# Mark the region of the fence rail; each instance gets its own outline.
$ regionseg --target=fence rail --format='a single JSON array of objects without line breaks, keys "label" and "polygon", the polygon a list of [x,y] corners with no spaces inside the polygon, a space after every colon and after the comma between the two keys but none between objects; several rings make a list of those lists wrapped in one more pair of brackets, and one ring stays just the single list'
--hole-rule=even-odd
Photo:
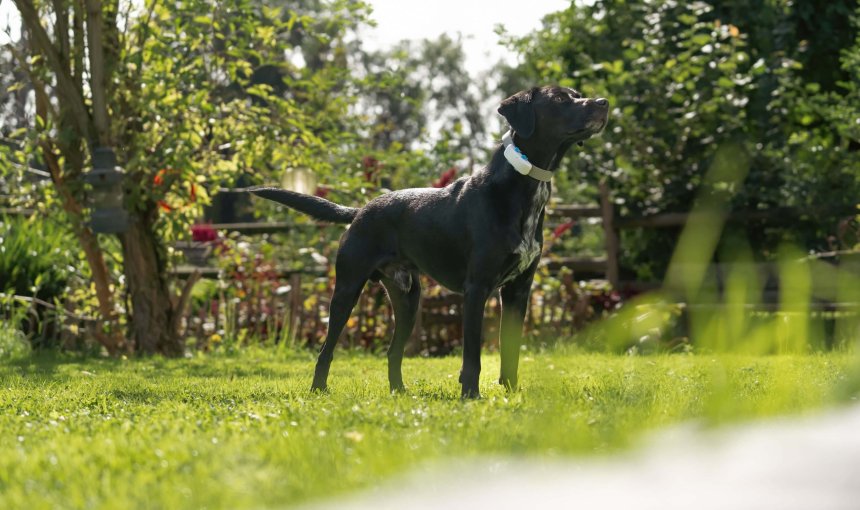
[{"label": "fence rail", "polygon": [[[601,182],[598,205],[556,205],[547,209],[548,217],[567,221],[594,220],[603,228],[605,257],[554,257],[543,259],[542,268],[557,275],[556,285],[542,287],[533,293],[526,326],[531,337],[560,337],[572,334],[589,320],[600,316],[618,303],[611,289],[624,288],[635,292],[659,287],[657,282],[619,281],[620,231],[625,229],[676,228],[684,226],[691,218],[690,213],[669,213],[640,217],[618,217],[607,185]],[[219,336],[245,330],[252,335],[315,344],[324,336],[328,318],[328,301],[332,288],[324,267],[316,267],[301,271],[274,268],[267,271],[265,278],[254,281],[254,275],[244,275],[245,295],[240,299],[229,299],[222,295],[193,303],[185,325],[186,335],[204,344]],[[425,280],[418,324],[408,348],[411,353],[444,354],[457,346],[462,336],[462,297],[447,293],[429,280]],[[360,300],[344,335],[354,347],[380,348],[390,333],[393,318],[382,287],[371,284]],[[295,224],[291,222],[230,222],[211,224],[213,230],[251,235],[291,232],[295,228],[325,228],[326,224]],[[761,302],[740,304],[750,311],[786,310],[779,307],[775,266],[760,263],[754,269],[767,283]],[[733,212],[724,217],[729,222],[792,220],[813,213],[780,208],[770,210]],[[197,272],[205,278],[228,281],[233,285],[237,276],[215,267],[187,265],[175,266],[170,273],[184,279]],[[810,304],[810,309],[821,311],[857,311],[860,304],[818,299]],[[493,296],[487,307],[487,338],[495,338],[500,310],[498,296]],[[84,328],[95,321],[66,315],[52,327],[67,330]],[[584,292],[575,284],[584,275],[600,276],[608,285],[598,282],[591,286],[599,290]],[[717,264],[710,268],[718,283],[725,280],[725,270]],[[720,303],[679,304],[687,309],[725,306]],[[33,211],[21,209],[2,209],[0,214],[27,215]],[[833,252],[833,256],[851,257],[857,255],[850,252]],[[36,302],[29,302],[30,309],[47,308]],[[563,267],[572,271],[559,274]],[[717,287],[716,296],[723,290]]]},{"label": "fence rail", "polygon": [[[620,230],[684,227],[691,217],[691,213],[668,213],[639,217],[619,217],[607,185],[601,182],[597,205],[569,204],[551,206],[547,211],[548,217],[563,221],[595,220],[603,229],[605,257],[546,257],[541,266],[556,276],[563,269],[572,270],[557,278],[567,279],[550,290],[538,290],[533,294],[526,329],[533,336],[562,336],[572,334],[586,322],[618,304],[609,298],[612,288],[636,292],[660,288],[660,282],[619,281]],[[267,334],[274,314],[281,313],[290,318],[287,326],[296,340],[306,343],[317,343],[325,334],[330,287],[309,291],[307,281],[320,275],[275,271],[277,277],[290,281],[288,294],[281,296],[259,297],[244,301],[248,311],[230,314],[233,320],[250,325],[259,334]],[[454,347],[461,337],[462,297],[445,292],[426,280],[421,310],[409,349],[413,352],[444,353]],[[352,338],[351,343],[368,347],[386,337],[393,319],[381,286],[372,286],[362,295],[344,338]],[[754,269],[767,283],[761,302],[743,304],[743,308],[752,311],[774,311],[779,309],[775,280],[778,272],[772,265],[760,264]],[[727,222],[770,221],[801,217],[803,212],[782,208],[777,209],[733,212],[724,216]],[[287,222],[274,223],[223,223],[211,225],[213,229],[251,235],[275,232],[288,232],[294,225]],[[486,328],[490,339],[497,325],[499,311],[498,298],[492,298],[488,306]],[[598,276],[609,285],[597,283],[597,287],[605,290],[583,292],[574,282],[584,276]],[[815,310],[855,310],[855,304],[815,301],[809,305]],[[720,282],[725,281],[725,269],[716,264],[709,269],[713,280],[719,283],[714,295],[722,293]],[[684,309],[724,306],[719,303],[678,304]],[[222,273],[212,272],[211,277],[225,277]],[[312,229],[323,225],[301,225]],[[179,273],[192,271],[184,267]]]}]

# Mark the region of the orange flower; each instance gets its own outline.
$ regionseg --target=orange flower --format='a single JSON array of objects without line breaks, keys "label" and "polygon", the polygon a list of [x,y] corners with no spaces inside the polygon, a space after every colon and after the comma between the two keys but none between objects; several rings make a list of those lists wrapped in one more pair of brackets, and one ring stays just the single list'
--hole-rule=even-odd
[{"label": "orange flower", "polygon": [[161,185],[164,181],[164,177],[167,173],[167,169],[160,169],[156,174],[153,179],[153,183],[157,186]]}]

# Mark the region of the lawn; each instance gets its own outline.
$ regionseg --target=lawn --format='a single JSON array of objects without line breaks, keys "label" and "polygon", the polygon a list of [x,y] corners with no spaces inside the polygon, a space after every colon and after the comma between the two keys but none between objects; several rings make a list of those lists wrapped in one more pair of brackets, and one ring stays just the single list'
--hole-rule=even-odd
[{"label": "lawn", "polygon": [[201,356],[190,359],[111,360],[57,356],[35,357],[0,365],[0,508],[254,508],[280,506],[321,498],[374,484],[432,460],[464,458],[477,455],[558,456],[602,453],[629,447],[655,428],[693,419],[706,425],[778,414],[799,413],[835,403],[854,360],[849,354],[748,357],[733,355],[624,356],[555,351],[524,354],[521,364],[522,391],[510,396],[492,382],[498,371],[498,356],[485,354],[481,401],[460,401],[456,358],[405,360],[404,373],[408,394],[388,395],[384,358],[340,353],[333,366],[329,395],[308,393],[313,357],[303,351],[247,350],[235,356]]}]

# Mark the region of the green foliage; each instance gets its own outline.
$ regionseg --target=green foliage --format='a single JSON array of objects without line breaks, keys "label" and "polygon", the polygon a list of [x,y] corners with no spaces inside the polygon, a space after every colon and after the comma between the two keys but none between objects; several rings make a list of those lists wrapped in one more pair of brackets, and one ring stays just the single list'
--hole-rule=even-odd
[{"label": "green foliage", "polygon": [[25,357],[30,353],[31,346],[23,332],[17,326],[25,319],[26,309],[16,302],[14,296],[0,296],[0,361],[16,360]]},{"label": "green foliage", "polygon": [[36,297],[50,302],[59,297],[67,290],[67,283],[77,261],[77,253],[74,240],[65,228],[52,221],[41,221],[34,217],[28,219],[12,216],[0,216],[0,292],[10,292],[18,295]]},{"label": "green foliage", "polygon": [[[829,348],[844,348],[857,344],[860,321],[857,305],[860,301],[860,270],[846,257],[838,267],[810,257],[804,257],[803,252],[790,244],[781,245],[776,259],[778,263],[779,301],[769,314],[764,312],[760,304],[767,288],[760,266],[755,264],[749,244],[734,237],[718,249],[724,226],[724,214],[735,195],[734,191],[748,174],[748,165],[737,165],[736,148],[731,145],[718,149],[710,169],[703,177],[704,184],[696,199],[696,203],[672,253],[664,284],[660,290],[643,294],[628,302],[609,319],[592,325],[580,335],[580,341],[602,344],[605,348],[635,352],[659,350],[666,342],[672,348],[680,346],[706,352],[727,352],[749,354],[789,354],[813,352]],[[813,311],[813,304],[822,302],[849,307],[835,312]],[[721,276],[713,262],[715,253],[719,253]],[[758,311],[748,310],[748,305],[759,307]],[[682,316],[680,307],[687,308]]]},{"label": "green foliage", "polygon": [[[613,106],[607,131],[568,162],[568,172],[559,179],[560,194],[568,201],[575,201],[601,178],[608,178],[622,214],[637,216],[690,210],[698,193],[708,189],[703,177],[720,147],[735,146],[736,166],[750,165],[749,176],[732,198],[731,210],[751,210],[796,207],[802,214],[775,230],[756,223],[744,225],[738,235],[749,238],[758,257],[774,252],[779,243],[791,239],[807,249],[833,249],[827,237],[833,234],[840,218],[851,211],[860,192],[860,164],[856,155],[858,139],[852,116],[857,104],[856,81],[856,24],[847,23],[850,2],[833,2],[822,12],[809,12],[808,3],[762,2],[625,2],[606,0],[587,5],[576,4],[545,19],[544,29],[522,39],[508,38],[509,45],[523,54],[525,64],[506,73],[502,87],[508,92],[536,82],[553,81],[582,88],[590,96],[607,96]],[[643,277],[661,278],[678,232],[637,231],[624,234],[625,265]],[[822,32],[809,27],[835,29],[834,37],[821,37]],[[835,58],[819,59],[814,55],[841,54],[841,68]]]},{"label": "green foliage", "polygon": [[332,368],[331,395],[314,395],[307,392],[313,360],[306,352],[245,350],[232,357],[201,356],[190,360],[108,360],[49,357],[0,365],[0,472],[3,476],[0,506],[38,508],[249,508],[278,507],[373,485],[431,462],[477,456],[566,455],[616,451],[634,444],[655,428],[695,420],[713,424],[802,411],[833,403],[853,360],[849,355],[750,357],[725,355],[630,357],[553,352],[522,354],[522,392],[508,396],[496,382],[498,356],[487,356],[481,384],[484,400],[462,403],[456,379],[460,363],[455,358],[406,360],[404,369],[409,395],[391,396],[386,381],[385,359],[368,356],[339,356]]},{"label": "green foliage", "polygon": [[12,321],[5,321],[0,321],[0,361],[20,359],[26,357],[30,352],[30,345],[27,340],[25,334],[14,326]]},{"label": "green foliage", "polygon": [[360,2],[314,2],[291,9],[265,6],[257,2],[240,0],[216,5],[209,2],[185,2],[178,4],[149,3],[132,32],[138,37],[121,56],[120,81],[124,86],[116,88],[117,100],[131,111],[119,118],[131,178],[140,185],[140,201],[161,203],[167,238],[188,236],[188,226],[202,214],[201,206],[209,204],[209,195],[220,186],[235,186],[242,175],[253,175],[252,180],[262,182],[279,181],[281,173],[289,167],[308,167],[320,175],[330,175],[341,152],[349,148],[350,139],[342,137],[351,100],[343,87],[350,73],[342,64],[343,38],[349,29],[364,18]]},{"label": "green foliage", "polygon": [[474,164],[481,163],[487,149],[484,145],[487,133],[482,102],[489,92],[482,77],[475,77],[465,67],[465,57],[460,40],[444,35],[435,40],[404,41],[387,50],[361,53],[359,72],[365,77],[358,83],[362,99],[357,107],[364,121],[358,128],[361,134],[379,154],[374,155],[388,166],[397,188],[428,186],[450,167],[468,172]]},{"label": "green foliage", "polygon": [[[351,160],[351,170],[361,168],[355,149],[352,79],[347,61],[354,30],[366,22],[366,5],[355,1],[302,1],[283,6],[243,0],[217,3],[193,1],[174,3],[156,2],[105,4],[103,38],[106,62],[105,98],[110,111],[107,138],[97,142],[113,145],[124,170],[125,205],[137,227],[126,233],[145,247],[140,257],[123,257],[123,245],[115,237],[98,240],[113,278],[99,278],[101,311],[113,309],[123,291],[130,294],[132,304],[147,298],[135,281],[165,282],[170,242],[188,239],[191,228],[220,187],[246,186],[255,182],[277,183],[286,168],[307,167],[322,178],[344,175],[347,193],[362,187],[342,169]],[[42,51],[15,41],[4,47],[3,67],[11,60],[27,72],[10,77],[23,81],[12,85],[23,93],[11,97],[14,108],[4,109],[0,124],[4,138],[0,148],[0,188],[14,203],[57,216],[68,213],[74,223],[86,220],[87,195],[80,177],[90,165],[88,153],[95,141],[84,136],[91,115],[70,115],[68,97],[79,99],[85,109],[92,107],[99,84],[85,83],[92,73],[82,74],[83,59],[94,52],[78,28],[73,31],[52,32],[57,48],[68,48],[59,64],[27,55]],[[80,5],[59,2],[26,16],[30,31],[68,21]],[[37,98],[36,118],[13,99],[27,100],[31,94]],[[51,181],[33,185],[25,176],[32,173],[31,165]],[[89,263],[100,263],[102,253],[90,244]],[[145,321],[137,326],[163,330],[169,326]],[[72,87],[53,77],[72,73]],[[87,244],[86,236],[78,229],[80,241]],[[115,296],[103,291],[112,286]]]}]

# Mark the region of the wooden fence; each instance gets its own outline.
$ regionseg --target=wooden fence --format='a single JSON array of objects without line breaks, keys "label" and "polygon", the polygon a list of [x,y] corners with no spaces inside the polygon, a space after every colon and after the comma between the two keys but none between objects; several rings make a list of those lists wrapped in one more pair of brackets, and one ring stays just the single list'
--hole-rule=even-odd
[{"label": "wooden fence", "polygon": [[[619,262],[621,251],[620,231],[627,229],[682,228],[690,218],[689,213],[670,213],[634,218],[618,216],[607,186],[601,183],[597,205],[557,205],[547,210],[550,221],[566,221],[597,220],[603,229],[605,257],[548,257],[544,259],[541,272],[545,281],[552,274],[556,281],[551,285],[537,285],[533,293],[526,326],[527,334],[535,339],[569,337],[590,320],[604,315],[619,304],[618,288],[633,293],[659,287],[661,282],[621,281]],[[271,335],[270,328],[287,328],[289,339],[306,344],[318,343],[325,334],[331,280],[327,275],[295,273],[285,277],[279,288],[290,288],[283,296],[258,296],[259,306],[245,305],[248,310],[228,315],[237,322],[233,328],[250,327],[256,335]],[[457,346],[462,335],[461,324],[462,297],[445,291],[425,280],[420,314],[415,332],[408,348],[412,353],[443,354]],[[382,348],[390,335],[389,326],[394,322],[381,286],[371,284],[360,300],[342,338],[346,344],[368,348]],[[798,212],[790,209],[731,213],[724,219],[728,222],[763,221],[781,222],[797,216]],[[212,224],[215,229],[253,235],[259,233],[286,232],[292,227],[287,223],[248,224]],[[776,307],[775,268],[768,264],[760,264],[754,269],[764,275],[770,290],[763,301],[746,304],[749,309],[768,310]],[[499,303],[496,295],[488,301],[486,328],[488,341],[497,337]],[[856,309],[859,304],[815,301],[812,309]],[[194,320],[189,333],[206,339],[207,332],[202,329],[207,322],[203,314]],[[323,291],[308,292],[307,279],[327,281]],[[719,264],[708,269],[716,281],[723,282],[725,272]],[[285,326],[272,322],[276,316],[287,317]],[[588,289],[578,285],[579,280],[589,280]],[[189,272],[188,268],[180,268],[178,272]],[[699,302],[693,306],[710,306]],[[266,309],[262,316],[256,312]],[[210,311],[217,305],[208,305]]]},{"label": "wooden fence", "polygon": [[[604,256],[590,258],[558,256],[545,258],[533,293],[526,325],[527,335],[536,340],[569,337],[590,320],[603,316],[620,304],[618,289],[634,292],[657,287],[660,282],[622,281],[619,260],[622,249],[619,232],[628,229],[680,228],[691,218],[688,213],[670,213],[636,218],[618,217],[607,186],[601,183],[597,205],[556,205],[547,210],[550,221],[571,221],[592,220],[600,223],[604,236]],[[247,285],[241,300],[223,294],[192,304],[186,324],[186,335],[204,349],[220,339],[259,338],[315,345],[325,336],[332,280],[323,267],[301,271],[281,271],[275,268],[255,268],[252,274],[227,274],[215,267],[182,265],[172,269],[172,274],[181,278],[196,272],[207,278],[223,281],[227,285]],[[441,355],[457,347],[462,337],[462,297],[445,291],[426,279],[418,323],[407,349],[413,354]],[[383,349],[390,337],[393,318],[381,285],[369,284],[348,324],[342,341],[355,347]],[[254,222],[212,224],[210,228],[227,233],[234,232],[250,236],[287,232],[297,227],[287,222],[255,223]],[[779,209],[733,213],[724,218],[729,222],[760,221],[786,222],[799,215],[797,210]],[[56,323],[40,330],[43,337],[54,331],[80,331],[95,321],[55,311]],[[499,296],[493,296],[488,303],[485,328],[490,342],[498,336]],[[857,309],[858,303],[819,302],[812,303],[816,309]],[[773,309],[776,299],[747,304],[751,309]],[[773,282],[775,269],[763,263],[755,269]],[[710,268],[719,282],[722,273],[719,264]],[[582,280],[590,280],[586,289],[577,283]],[[31,311],[39,307],[39,303],[29,302]],[[830,255],[857,256],[848,252]],[[65,342],[75,337],[67,334]],[[27,211],[4,211],[23,214]]]},{"label": "wooden fence", "polygon": [[[620,232],[624,230],[684,228],[695,213],[665,213],[639,217],[619,217],[606,184],[601,182],[599,189],[599,206],[561,205],[548,210],[548,216],[577,220],[590,218],[599,220],[604,234],[605,257],[591,258],[562,257],[547,261],[547,265],[553,272],[563,268],[571,269],[575,274],[591,277],[601,275],[614,289],[618,289],[628,295],[664,287],[663,281],[622,280],[620,264],[621,250]],[[765,210],[739,211],[726,214],[722,218],[726,224],[742,224],[752,222],[762,222],[773,226],[794,224],[805,216],[835,212],[845,218],[839,223],[847,225],[849,218],[857,217],[857,210],[830,211],[824,208],[818,211],[801,211],[795,208],[773,208]],[[760,300],[747,304],[751,307],[774,308],[779,294],[778,270],[775,263],[753,263],[753,271],[767,283],[765,291]],[[708,280],[716,283],[718,295],[724,289],[727,265],[711,264],[707,270]],[[842,260],[856,260],[860,254],[851,250],[822,253],[810,256],[837,264]],[[812,304],[814,308],[825,309],[857,307],[855,303],[836,303],[820,301]],[[820,282],[819,287],[833,282]],[[840,231],[845,225],[835,226]],[[830,293],[830,289],[823,289],[825,294]]]},{"label": "wooden fence", "polygon": [[[240,286],[242,298],[229,297],[225,292],[202,301],[191,301],[184,334],[202,348],[214,347],[213,343],[227,339],[243,338],[275,342],[287,341],[301,345],[317,345],[324,339],[328,322],[328,310],[333,280],[325,271],[303,272],[280,272],[267,268],[252,275],[220,275],[223,281]],[[570,273],[560,279],[541,277],[542,284],[533,291],[526,328],[527,332],[535,341],[547,341],[570,336],[587,321],[608,311],[619,303],[620,299],[612,296],[608,286],[583,291]],[[427,278],[422,277],[423,291],[415,331],[407,346],[408,354],[443,355],[459,346],[462,338],[462,296],[448,292]],[[368,350],[384,350],[393,332],[393,314],[381,284],[368,283],[347,324],[341,341],[346,346]],[[485,329],[490,347],[497,341],[500,310],[499,296],[495,294],[489,300],[486,311]],[[184,268],[185,274],[191,273],[191,268]]]}]

